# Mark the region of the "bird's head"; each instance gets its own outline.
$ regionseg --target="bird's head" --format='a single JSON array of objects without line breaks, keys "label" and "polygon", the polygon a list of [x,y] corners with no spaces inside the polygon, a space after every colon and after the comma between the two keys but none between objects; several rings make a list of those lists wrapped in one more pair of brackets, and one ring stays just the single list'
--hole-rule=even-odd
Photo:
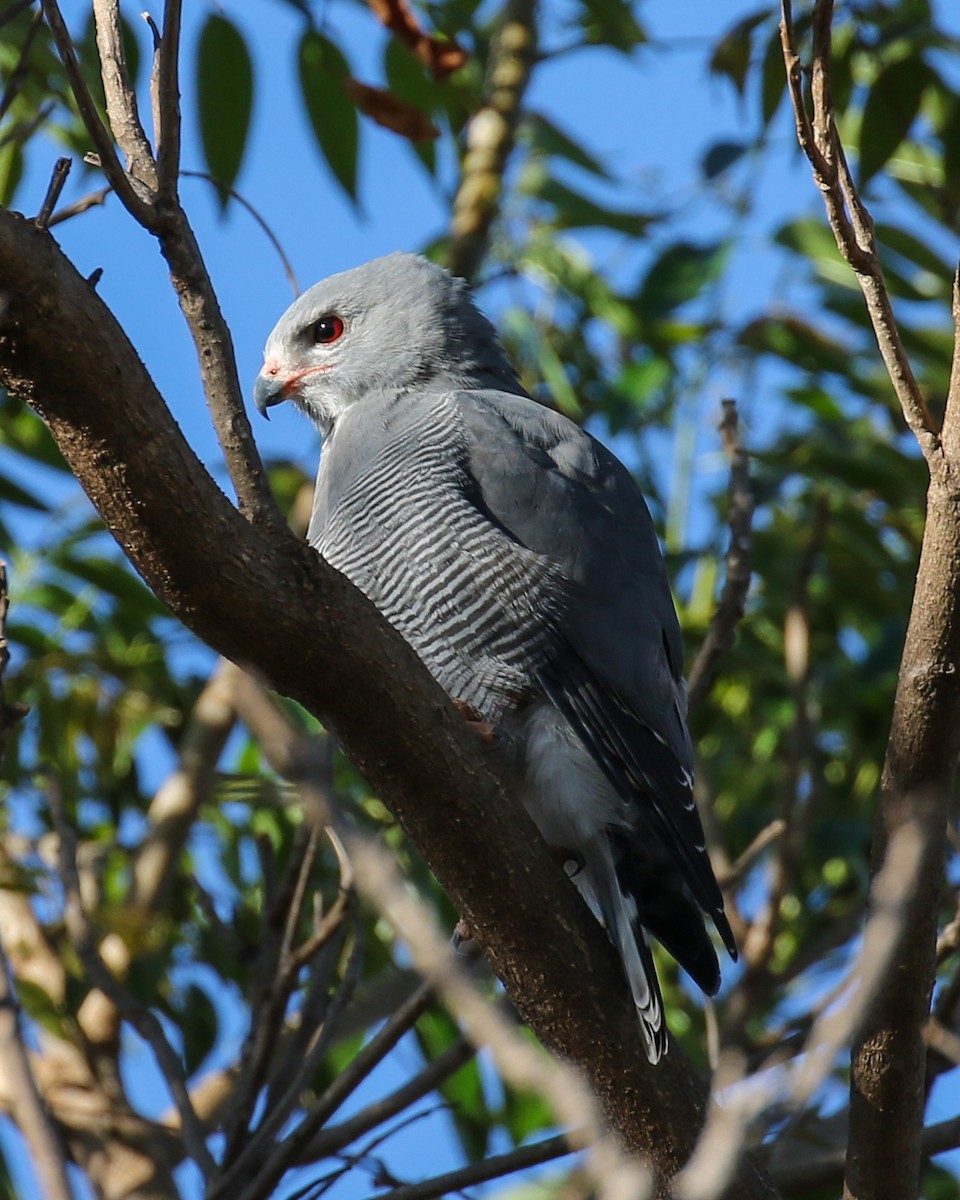
[{"label": "bird's head", "polygon": [[520,390],[515,373],[500,346],[493,327],[475,306],[466,283],[417,255],[395,253],[324,280],[308,290],[284,313],[266,342],[263,365],[255,385],[255,405],[265,415],[268,408],[290,398],[326,433],[345,408],[373,392],[401,390],[443,381],[453,387],[494,387],[515,392]]}]

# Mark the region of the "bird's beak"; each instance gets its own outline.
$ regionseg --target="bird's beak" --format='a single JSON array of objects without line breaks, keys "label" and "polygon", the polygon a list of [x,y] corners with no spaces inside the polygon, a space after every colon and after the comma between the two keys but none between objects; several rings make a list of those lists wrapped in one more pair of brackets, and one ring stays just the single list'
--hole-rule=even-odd
[{"label": "bird's beak", "polygon": [[267,409],[283,402],[289,397],[289,380],[279,374],[267,374],[262,370],[256,380],[254,388],[254,402],[257,409],[262,416],[269,420]]}]

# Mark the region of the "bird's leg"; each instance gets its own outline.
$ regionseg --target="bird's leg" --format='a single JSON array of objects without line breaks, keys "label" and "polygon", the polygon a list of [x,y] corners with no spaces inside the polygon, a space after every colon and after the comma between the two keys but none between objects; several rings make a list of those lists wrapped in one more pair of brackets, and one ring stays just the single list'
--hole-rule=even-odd
[{"label": "bird's leg", "polygon": [[484,745],[492,745],[496,740],[496,733],[493,725],[483,719],[482,715],[469,703],[452,697],[453,705],[466,719],[468,726],[476,731]]},{"label": "bird's leg", "polygon": [[474,935],[471,926],[464,918],[460,918],[455,927],[451,940],[451,942],[454,952],[460,953],[462,944],[473,940]]}]

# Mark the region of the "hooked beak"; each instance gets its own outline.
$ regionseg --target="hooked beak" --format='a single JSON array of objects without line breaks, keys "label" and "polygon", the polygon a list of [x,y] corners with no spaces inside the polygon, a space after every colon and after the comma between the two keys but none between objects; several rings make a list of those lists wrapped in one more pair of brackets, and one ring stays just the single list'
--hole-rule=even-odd
[{"label": "hooked beak", "polygon": [[279,374],[273,375],[261,371],[256,380],[254,388],[254,402],[257,409],[264,418],[269,420],[268,408],[283,402],[289,397],[288,380]]},{"label": "hooked beak", "polygon": [[291,372],[282,370],[276,360],[271,359],[265,363],[256,380],[254,388],[254,403],[260,414],[269,420],[267,409],[283,402],[299,391],[303,380],[309,376],[325,372],[330,369],[329,364],[323,364]]}]

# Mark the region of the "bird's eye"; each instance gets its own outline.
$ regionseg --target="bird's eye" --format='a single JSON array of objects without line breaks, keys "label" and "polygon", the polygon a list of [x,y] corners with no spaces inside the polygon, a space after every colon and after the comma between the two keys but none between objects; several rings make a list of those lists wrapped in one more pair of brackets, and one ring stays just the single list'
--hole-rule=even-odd
[{"label": "bird's eye", "polygon": [[331,313],[321,317],[309,327],[308,332],[309,337],[315,345],[328,344],[335,342],[341,337],[344,331],[344,321],[338,316]]}]

